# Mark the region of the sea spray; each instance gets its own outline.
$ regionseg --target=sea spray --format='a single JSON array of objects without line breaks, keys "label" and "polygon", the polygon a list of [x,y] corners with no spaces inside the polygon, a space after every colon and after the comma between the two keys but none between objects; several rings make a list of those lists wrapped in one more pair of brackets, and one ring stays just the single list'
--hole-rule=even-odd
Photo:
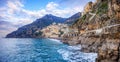
[{"label": "sea spray", "polygon": [[67,60],[69,62],[95,62],[96,57],[97,59],[97,54],[95,53],[84,53],[80,51],[81,49],[81,45],[77,45],[75,46],[69,46],[65,48],[61,49],[58,50],[59,54],[61,54],[64,60]]},{"label": "sea spray", "polygon": [[48,38],[49,40],[59,43],[63,44],[62,43],[60,40]]}]

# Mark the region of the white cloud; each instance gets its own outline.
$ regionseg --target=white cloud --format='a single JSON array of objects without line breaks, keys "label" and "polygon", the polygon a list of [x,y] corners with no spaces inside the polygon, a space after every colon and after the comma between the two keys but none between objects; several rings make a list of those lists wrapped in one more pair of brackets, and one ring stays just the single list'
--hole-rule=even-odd
[{"label": "white cloud", "polygon": [[51,3],[48,3],[45,10],[46,10],[46,13],[49,13],[57,16],[64,17],[69,17],[74,14],[78,12],[81,12],[81,10],[82,12],[81,7],[69,8],[71,7],[67,8],[59,9],[61,8],[59,4],[53,2],[49,2]]},{"label": "white cloud", "polygon": [[55,10],[59,5],[53,2],[51,2],[46,5],[46,10]]}]

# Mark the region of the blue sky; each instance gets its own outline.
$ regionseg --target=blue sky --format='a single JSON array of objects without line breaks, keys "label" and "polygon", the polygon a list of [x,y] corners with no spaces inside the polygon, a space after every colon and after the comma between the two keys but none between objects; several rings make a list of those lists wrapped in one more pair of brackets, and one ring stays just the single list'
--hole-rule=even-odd
[{"label": "blue sky", "polygon": [[34,0],[34,2],[31,0],[25,0],[24,3],[25,7],[23,8],[30,10],[37,10],[42,9],[50,2],[52,1],[50,0]]},{"label": "blue sky", "polygon": [[[87,2],[91,1],[95,1],[93,0],[0,0],[0,21],[4,21],[9,22],[11,23],[8,25],[12,25],[8,27],[10,28],[7,28],[7,30],[2,30],[1,28],[6,28],[8,24],[9,23],[0,25],[0,29],[0,33],[3,33],[8,34],[8,33],[15,30],[21,26],[31,23],[37,19],[42,17],[47,14],[53,14],[53,15],[66,18],[69,17],[78,12],[82,12],[84,7],[87,3]],[[7,32],[8,30],[9,32]]]}]

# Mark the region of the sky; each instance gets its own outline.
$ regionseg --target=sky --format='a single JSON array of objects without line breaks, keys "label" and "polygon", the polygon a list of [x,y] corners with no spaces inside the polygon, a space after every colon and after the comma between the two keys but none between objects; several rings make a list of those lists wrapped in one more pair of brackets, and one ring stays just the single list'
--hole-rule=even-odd
[{"label": "sky", "polygon": [[[47,14],[52,14],[59,17],[67,18],[78,12],[83,12],[83,9],[86,4],[90,1],[93,1],[94,3],[94,0],[0,0],[0,37],[4,37],[7,34],[15,30],[24,25],[31,23],[37,19],[42,17]],[[3,23],[1,22],[6,21]]]}]

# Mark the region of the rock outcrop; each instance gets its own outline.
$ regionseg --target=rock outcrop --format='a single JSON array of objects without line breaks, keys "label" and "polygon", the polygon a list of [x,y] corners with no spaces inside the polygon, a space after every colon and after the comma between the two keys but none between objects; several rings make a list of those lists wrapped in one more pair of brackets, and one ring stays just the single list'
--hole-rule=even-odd
[{"label": "rock outcrop", "polygon": [[110,0],[108,1],[109,9],[108,7],[109,12],[108,13],[110,17],[114,17],[112,16],[115,15],[115,18],[118,19],[120,18],[120,1],[118,0]]},{"label": "rock outcrop", "polygon": [[82,14],[86,14],[86,13],[91,11],[93,7],[93,2],[88,2],[88,3],[84,8],[84,13]]}]

